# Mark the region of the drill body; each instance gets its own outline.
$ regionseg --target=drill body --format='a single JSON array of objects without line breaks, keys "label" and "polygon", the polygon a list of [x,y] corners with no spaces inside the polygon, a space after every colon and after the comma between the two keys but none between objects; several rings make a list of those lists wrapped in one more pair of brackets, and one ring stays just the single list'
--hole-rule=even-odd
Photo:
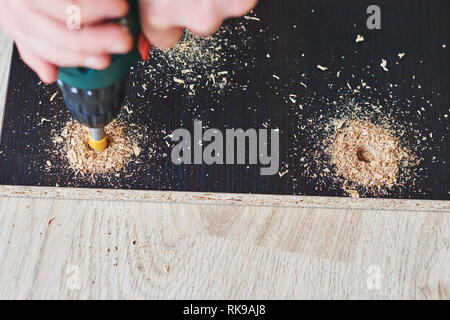
[{"label": "drill body", "polygon": [[64,100],[72,116],[78,121],[90,129],[89,142],[90,147],[98,151],[102,151],[106,149],[107,145],[107,138],[104,131],[105,126],[115,119],[120,113],[126,92],[130,68],[136,64],[140,57],[138,46],[138,42],[140,31],[140,25],[138,5],[136,0],[128,0],[130,5],[130,10],[127,16],[117,21],[130,32],[135,40],[135,45],[133,50],[127,54],[123,55],[113,55],[110,66],[104,70],[95,70],[84,68],[60,68],[57,84],[62,92]]}]

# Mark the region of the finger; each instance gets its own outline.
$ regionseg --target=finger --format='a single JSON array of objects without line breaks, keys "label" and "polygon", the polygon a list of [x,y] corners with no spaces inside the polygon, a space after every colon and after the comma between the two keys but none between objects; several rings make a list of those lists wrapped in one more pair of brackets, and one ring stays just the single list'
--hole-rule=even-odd
[{"label": "finger", "polygon": [[144,33],[149,40],[153,46],[163,50],[167,50],[175,46],[181,38],[183,33],[183,29],[179,27],[175,27],[162,29],[149,27],[144,27]]},{"label": "finger", "polygon": [[[217,10],[217,0],[207,1],[197,0],[195,10],[185,11],[186,12],[190,12],[190,14],[183,14],[179,17],[181,25],[185,26],[194,33],[205,36],[215,32],[223,21],[223,17],[220,11],[221,10]],[[223,3],[227,3],[227,1],[220,1]],[[184,9],[187,10],[187,7]]]},{"label": "finger", "polygon": [[119,18],[125,16],[129,10],[129,6],[127,0],[57,0],[28,0],[35,10],[40,12],[45,15],[65,24],[68,18],[77,18],[78,13],[80,16],[80,23],[83,25],[90,25],[102,21],[110,19]]},{"label": "finger", "polygon": [[16,34],[16,27],[15,29],[16,24],[13,13],[13,8],[10,7],[16,3],[12,3],[8,1],[3,1],[2,5],[1,3],[2,8],[0,11],[0,26],[2,29],[4,33],[8,35],[14,39]]},{"label": "finger", "polygon": [[134,40],[131,34],[123,27],[114,23],[106,23],[104,24],[86,27],[79,30],[60,30],[60,31],[55,39],[55,42],[61,43],[61,46],[72,51],[95,54],[105,53],[118,54],[125,54],[132,50],[134,44]]},{"label": "finger", "polygon": [[106,54],[98,54],[96,55],[64,50],[50,46],[49,44],[38,39],[30,39],[26,42],[28,47],[34,54],[59,67],[83,67],[100,70],[107,68],[111,62],[111,56]]},{"label": "finger", "polygon": [[253,9],[257,5],[258,0],[229,0],[225,1],[219,0],[215,1],[216,10],[220,15],[223,19],[235,17],[239,17],[244,15]]},{"label": "finger", "polygon": [[19,44],[16,44],[19,52],[22,59],[38,76],[43,82],[48,84],[52,83],[56,81],[58,76],[58,70],[56,66],[42,59],[34,54],[29,50]]},{"label": "finger", "polygon": [[80,53],[95,54],[111,53],[122,54],[129,52],[134,45],[134,41],[130,33],[123,27],[114,23],[106,23],[98,25],[84,27],[79,30],[70,30],[63,24],[41,15],[35,15],[35,24],[32,26],[26,24],[22,26],[21,34],[31,35],[35,38],[40,39],[45,37],[50,45],[61,50],[66,50]]},{"label": "finger", "polygon": [[206,2],[199,0],[197,10],[193,11],[191,15],[185,15],[181,25],[188,26],[189,30],[198,35],[203,36],[211,35],[217,31],[224,20],[228,18],[241,16],[250,11],[256,4],[258,0],[217,0]]},{"label": "finger", "polygon": [[141,24],[146,25],[146,29],[168,30],[176,26],[182,26],[187,28],[196,33],[204,35],[214,32],[218,27],[222,21],[222,17],[216,12],[214,4],[215,0],[170,1],[146,0],[140,0],[141,16]]},{"label": "finger", "polygon": [[181,38],[184,30],[180,27],[175,27],[161,28],[153,26],[147,21],[143,21],[142,26],[143,32],[146,37],[154,47],[165,50],[169,49],[176,45]]},{"label": "finger", "polygon": [[203,23],[205,24],[200,24],[194,23],[190,25],[188,29],[193,33],[201,37],[205,37],[214,34],[219,29],[222,24],[223,21],[220,19],[215,20],[217,21],[210,21],[209,24]]},{"label": "finger", "polygon": [[179,27],[172,24],[159,23],[153,19],[154,13],[159,14],[153,11],[154,1],[149,1],[143,0],[139,2],[141,14],[141,25],[142,31],[145,36],[150,42],[154,47],[165,50],[175,46],[177,42],[181,39],[183,32],[183,28]]},{"label": "finger", "polygon": [[47,61],[59,67],[84,67],[92,69],[105,69],[110,65],[111,59],[110,54],[100,53],[86,53],[70,50],[56,46],[51,43],[44,40],[39,37],[35,37],[26,33],[19,31],[16,36],[16,41],[22,44],[23,49],[25,47],[23,44],[26,44],[27,49],[43,60]]},{"label": "finger", "polygon": [[[152,34],[155,30],[168,30],[174,26],[182,26],[187,28],[194,33],[203,36],[209,35],[215,32],[220,26],[223,20],[221,13],[217,8],[216,0],[205,1],[203,0],[181,1],[175,2],[171,1],[141,0],[142,25],[147,25],[146,29],[152,29]],[[160,40],[154,38],[157,36],[151,34],[147,31],[149,37],[153,37],[152,44],[158,46],[159,43],[164,41],[164,39]],[[165,33],[159,31],[155,34],[165,36]],[[222,0],[220,1],[227,2]]]}]

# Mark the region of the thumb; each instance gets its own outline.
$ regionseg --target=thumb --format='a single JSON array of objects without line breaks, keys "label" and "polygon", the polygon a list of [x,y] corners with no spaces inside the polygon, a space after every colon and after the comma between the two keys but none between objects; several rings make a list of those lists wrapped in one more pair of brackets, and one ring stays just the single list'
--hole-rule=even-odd
[{"label": "thumb", "polygon": [[165,50],[169,49],[176,45],[181,38],[183,33],[183,28],[179,27],[165,27],[161,28],[153,25],[147,21],[144,21],[142,24],[143,31],[148,39],[154,47]]},{"label": "thumb", "polygon": [[144,34],[147,39],[151,42],[152,46],[159,48],[164,50],[172,48],[181,39],[183,32],[183,28],[176,26],[166,25],[168,24],[155,23],[153,16],[149,13],[151,13],[153,9],[152,5],[155,3],[147,0],[139,1],[140,6],[141,18],[141,26]]}]

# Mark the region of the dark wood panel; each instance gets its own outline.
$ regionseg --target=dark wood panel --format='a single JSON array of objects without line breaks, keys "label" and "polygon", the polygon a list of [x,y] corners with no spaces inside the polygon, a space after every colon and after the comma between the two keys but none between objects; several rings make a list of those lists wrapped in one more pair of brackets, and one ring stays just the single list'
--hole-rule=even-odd
[{"label": "dark wood panel", "polygon": [[[243,24],[246,31],[223,33],[228,41],[221,55],[227,59],[218,62],[216,67],[228,71],[230,83],[221,91],[203,81],[192,97],[187,89],[172,81],[181,71],[169,67],[161,54],[154,54],[148,63],[139,65],[132,73],[127,102],[133,114],[122,113],[123,120],[137,125],[149,139],[139,159],[144,164],[130,164],[120,176],[96,177],[95,182],[77,177],[65,165],[63,160],[53,155],[51,137],[61,129],[70,117],[59,94],[51,104],[48,98],[57,91],[56,86],[44,86],[14,53],[0,147],[0,184],[13,185],[110,188],[296,195],[345,196],[342,185],[330,179],[312,178],[310,173],[305,173],[305,161],[310,161],[310,155],[324,135],[321,128],[325,122],[337,115],[337,106],[346,104],[352,99],[359,104],[369,103],[381,105],[381,113],[374,118],[388,116],[399,125],[408,128],[410,134],[403,137],[404,142],[416,146],[416,151],[423,160],[417,169],[418,175],[415,181],[394,189],[382,197],[428,199],[449,199],[448,169],[450,57],[449,50],[449,22],[450,2],[446,0],[377,0],[382,12],[382,30],[366,29],[366,9],[372,2],[362,0],[341,1],[311,0],[307,1],[291,0],[275,1],[261,0],[254,13],[261,21],[237,19],[225,23],[231,31]],[[169,134],[180,127],[191,130],[195,119],[202,120],[205,127],[223,130],[230,128],[280,128],[280,172],[288,171],[284,176],[260,176],[260,165],[174,165],[170,158],[171,147],[166,144]],[[372,87],[357,94],[349,89],[361,84],[362,79]],[[381,59],[387,59],[389,73],[380,68]],[[355,43],[357,34],[364,34],[365,42]],[[317,65],[327,66],[328,70],[324,72],[317,69]],[[49,170],[45,164],[48,159],[55,165]],[[406,56],[399,60],[398,54],[405,52]],[[295,103],[288,97],[296,94]],[[43,117],[53,121],[41,123]],[[417,145],[418,138],[425,138]],[[150,157],[151,150],[157,152]],[[314,164],[310,168],[314,175]]]}]

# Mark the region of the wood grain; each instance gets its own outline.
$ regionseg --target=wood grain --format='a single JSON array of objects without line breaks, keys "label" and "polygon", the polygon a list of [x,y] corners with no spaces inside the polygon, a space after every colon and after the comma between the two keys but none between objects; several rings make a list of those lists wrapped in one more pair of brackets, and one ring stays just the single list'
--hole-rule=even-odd
[{"label": "wood grain", "polygon": [[[202,299],[333,298],[405,298],[449,299],[449,253],[450,217],[444,213],[368,212],[362,211],[260,208],[256,210],[244,207],[179,205],[82,201],[1,199],[0,203],[1,211],[1,253],[0,298],[61,298],[78,299],[103,298]],[[381,290],[368,290],[367,283],[369,266],[378,266],[381,273]],[[70,278],[79,275],[80,290],[74,288]]]},{"label": "wood grain", "polygon": [[[450,214],[444,211],[420,212],[303,208],[282,208],[270,207],[180,204],[165,204],[127,201],[102,201],[51,199],[51,193],[47,199],[30,198],[26,196],[44,196],[34,193],[14,194],[6,189],[0,190],[0,298],[55,299],[114,299],[150,298],[156,299],[258,299],[323,298],[327,299],[350,298],[385,299],[450,299],[450,293]],[[0,98],[5,95],[11,43],[0,35]],[[380,289],[370,290],[367,283],[371,278],[373,268],[380,272]]]}]

